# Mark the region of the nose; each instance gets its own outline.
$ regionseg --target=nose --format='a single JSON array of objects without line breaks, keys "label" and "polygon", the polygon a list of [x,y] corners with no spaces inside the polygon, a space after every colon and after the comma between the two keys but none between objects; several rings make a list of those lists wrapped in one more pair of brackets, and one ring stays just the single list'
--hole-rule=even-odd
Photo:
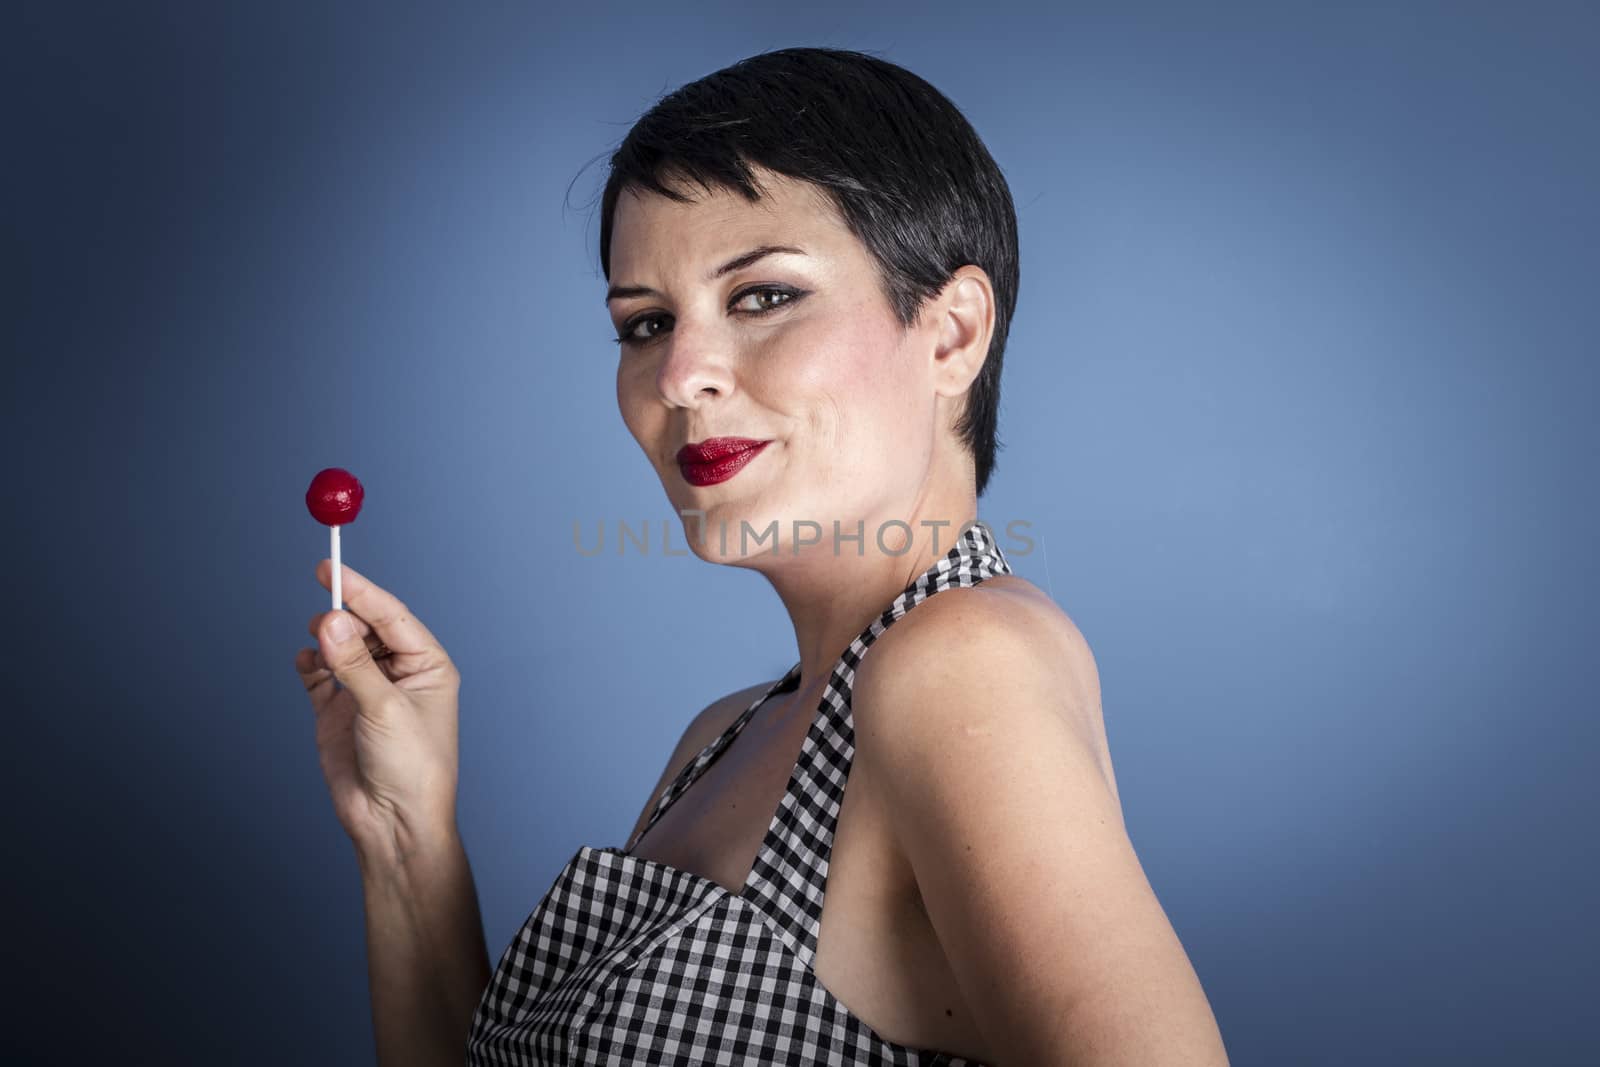
[{"label": "nose", "polygon": [[733,390],[733,373],[725,339],[719,339],[715,330],[698,327],[685,317],[676,320],[670,337],[665,340],[666,352],[658,367],[657,386],[664,399],[675,407],[697,408],[713,398],[726,398]]}]

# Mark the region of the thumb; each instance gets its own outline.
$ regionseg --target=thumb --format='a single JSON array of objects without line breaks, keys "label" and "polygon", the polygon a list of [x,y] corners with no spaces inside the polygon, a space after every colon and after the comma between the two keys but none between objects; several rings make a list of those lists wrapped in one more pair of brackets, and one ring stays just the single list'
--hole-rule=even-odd
[{"label": "thumb", "polygon": [[319,638],[324,660],[337,679],[354,694],[359,704],[369,713],[377,709],[377,701],[385,696],[391,684],[373,659],[365,642],[360,637],[351,615],[344,611],[331,611],[323,622]]}]

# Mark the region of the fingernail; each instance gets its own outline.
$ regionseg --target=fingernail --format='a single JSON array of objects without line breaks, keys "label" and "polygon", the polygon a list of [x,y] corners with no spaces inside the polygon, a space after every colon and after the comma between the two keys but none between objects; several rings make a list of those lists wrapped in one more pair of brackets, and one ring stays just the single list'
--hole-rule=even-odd
[{"label": "fingernail", "polygon": [[355,629],[352,621],[346,613],[341,612],[336,614],[329,624],[328,631],[334,643],[339,644],[348,643],[355,635]]}]

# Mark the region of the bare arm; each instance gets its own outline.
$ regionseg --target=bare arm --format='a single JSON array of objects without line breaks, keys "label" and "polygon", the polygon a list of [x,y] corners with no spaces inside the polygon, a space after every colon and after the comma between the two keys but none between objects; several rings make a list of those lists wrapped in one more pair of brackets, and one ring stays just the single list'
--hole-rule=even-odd
[{"label": "bare arm", "polygon": [[380,850],[358,851],[364,891],[372,1012],[378,1063],[385,1067],[462,1064],[473,1015],[492,975],[471,869],[459,834],[454,826]]},{"label": "bare arm", "polygon": [[[439,641],[403,601],[346,565],[341,571],[346,609],[319,613],[308,624],[320,647],[299,649],[294,662],[315,714],[318,753],[336,814],[354,844],[363,882],[371,1003],[378,1062],[384,1066],[462,1064],[473,1014],[491,976],[475,889],[455,818],[460,673]],[[332,589],[333,560],[323,559],[316,568],[319,584]],[[372,654],[374,638],[391,651],[380,663]]]}]

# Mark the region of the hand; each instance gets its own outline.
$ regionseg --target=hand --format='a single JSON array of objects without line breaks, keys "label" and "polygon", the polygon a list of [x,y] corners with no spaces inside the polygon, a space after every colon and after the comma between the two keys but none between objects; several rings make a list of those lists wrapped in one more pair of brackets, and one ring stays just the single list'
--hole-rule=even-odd
[{"label": "hand", "polygon": [[[458,766],[458,713],[459,673],[443,647],[399,599],[345,565],[340,572],[346,611],[326,611],[312,617],[308,630],[320,643],[320,649],[302,648],[294,663],[309,696],[316,720],[316,739],[322,768],[340,823],[362,854],[401,856],[423,835],[454,832]],[[332,560],[324,558],[317,566],[316,579],[331,592]],[[333,628],[341,622],[350,625],[348,640],[340,641]],[[371,651],[382,644],[393,653],[375,661]]]}]

